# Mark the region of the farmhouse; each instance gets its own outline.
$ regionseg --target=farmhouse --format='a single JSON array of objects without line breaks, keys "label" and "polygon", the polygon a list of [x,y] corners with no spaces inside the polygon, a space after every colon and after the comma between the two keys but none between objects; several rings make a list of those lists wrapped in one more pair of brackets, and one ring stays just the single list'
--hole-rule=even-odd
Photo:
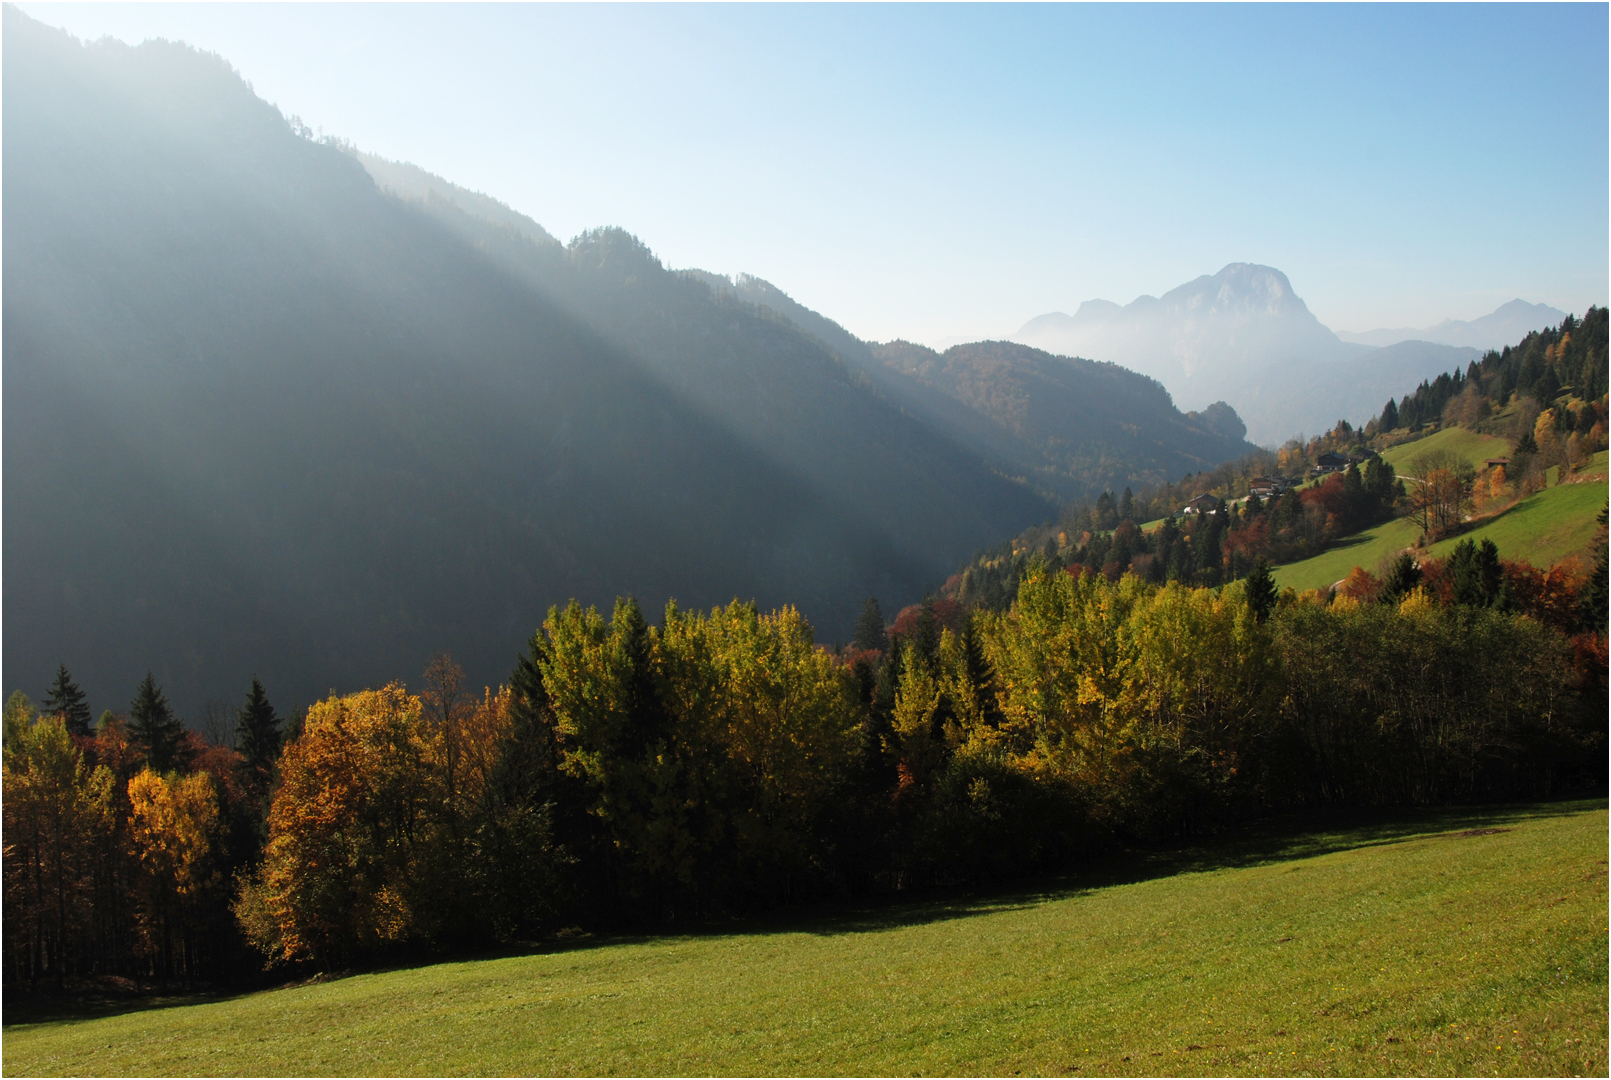
[{"label": "farmhouse", "polygon": [[1210,514],[1218,512],[1223,504],[1216,496],[1206,494],[1197,497],[1188,502],[1182,510],[1182,514],[1189,515]]},{"label": "farmhouse", "polygon": [[1309,476],[1316,477],[1343,471],[1350,464],[1350,460],[1343,455],[1332,452],[1325,452],[1318,457],[1316,465],[1309,470]]},{"label": "farmhouse", "polygon": [[1283,493],[1289,489],[1291,482],[1289,478],[1282,476],[1262,476],[1251,479],[1249,486],[1249,490],[1251,494],[1264,498]]}]

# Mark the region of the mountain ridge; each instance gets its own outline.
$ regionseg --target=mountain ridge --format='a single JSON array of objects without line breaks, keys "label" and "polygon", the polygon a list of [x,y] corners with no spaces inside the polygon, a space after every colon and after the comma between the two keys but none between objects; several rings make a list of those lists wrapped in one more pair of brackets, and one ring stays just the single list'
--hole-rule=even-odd
[{"label": "mountain ridge", "polygon": [[1471,320],[1444,319],[1433,327],[1371,330],[1357,333],[1337,331],[1339,338],[1347,342],[1385,347],[1404,341],[1416,340],[1483,350],[1500,349],[1524,337],[1526,333],[1548,326],[1557,326],[1568,314],[1547,304],[1527,302],[1518,298],[1504,303],[1487,315]]},{"label": "mountain ridge", "polygon": [[489,207],[435,187],[410,198],[386,192],[350,153],[300,136],[226,65],[178,44],[81,43],[4,8],[4,295],[5,665],[15,684],[39,690],[65,661],[97,707],[121,708],[148,667],[182,712],[210,699],[234,700],[255,670],[281,706],[414,674],[433,651],[453,650],[471,682],[498,683],[549,605],[575,598],[605,607],[630,592],[652,613],[672,597],[693,608],[752,598],[765,608],[797,603],[829,639],[847,631],[867,594],[909,604],[971,552],[1053,506],[867,389],[857,372],[795,326],[665,270],[645,247],[620,230],[597,230],[564,246],[522,224],[471,215]]},{"label": "mountain ridge", "polygon": [[1214,275],[1202,275],[1159,296],[1144,295],[1123,306],[1101,298],[1081,303],[1073,316],[1054,311],[1027,320],[1011,338],[1049,351],[1111,360],[1155,377],[1190,407],[1219,398],[1231,404],[1247,424],[1251,441],[1266,445],[1329,429],[1340,419],[1362,424],[1389,397],[1474,357],[1476,341],[1495,348],[1566,316],[1552,308],[1514,300],[1482,319],[1414,332],[1374,331],[1361,335],[1338,334],[1319,322],[1279,269],[1254,263],[1230,263]]}]

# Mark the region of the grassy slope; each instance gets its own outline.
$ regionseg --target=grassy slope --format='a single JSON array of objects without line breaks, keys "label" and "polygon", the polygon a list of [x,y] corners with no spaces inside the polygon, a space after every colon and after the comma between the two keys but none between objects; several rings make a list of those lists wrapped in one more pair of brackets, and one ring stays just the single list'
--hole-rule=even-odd
[{"label": "grassy slope", "polygon": [[1356,565],[1374,572],[1381,559],[1413,544],[1421,531],[1406,518],[1400,518],[1346,538],[1321,554],[1299,562],[1275,568],[1272,573],[1279,588],[1291,587],[1300,591],[1327,587],[1345,578]]},{"label": "grassy slope", "polygon": [[[1552,486],[1523,500],[1495,518],[1466,533],[1432,545],[1430,555],[1445,558],[1462,539],[1492,539],[1503,557],[1521,559],[1544,569],[1591,546],[1597,533],[1596,516],[1607,500],[1607,487],[1593,479],[1607,474],[1606,452],[1600,451],[1577,475],[1589,481]],[[1273,572],[1278,585],[1302,590],[1327,587],[1345,577],[1357,565],[1374,572],[1383,557],[1413,544],[1420,531],[1406,519],[1397,519],[1349,538],[1316,557],[1278,568]],[[1435,435],[1415,446],[1431,442]]]},{"label": "grassy slope", "polygon": [[1449,427],[1420,440],[1396,446],[1383,453],[1382,457],[1400,473],[1404,473],[1415,459],[1434,452],[1449,452],[1481,472],[1485,459],[1493,457],[1509,457],[1512,443],[1500,437],[1480,434],[1460,427]]},{"label": "grassy slope", "polygon": [[[384,972],[226,1000],[84,1020],[9,1026],[4,1034],[5,1072],[107,1074],[577,1074],[1014,1074],[1605,1074],[1607,1069],[1607,816],[1603,802],[1423,815],[1391,825],[1216,844],[1120,884],[1067,883],[1046,893],[878,910],[807,925],[707,936],[622,941],[557,953]],[[1509,831],[1460,836],[1477,825]]]}]

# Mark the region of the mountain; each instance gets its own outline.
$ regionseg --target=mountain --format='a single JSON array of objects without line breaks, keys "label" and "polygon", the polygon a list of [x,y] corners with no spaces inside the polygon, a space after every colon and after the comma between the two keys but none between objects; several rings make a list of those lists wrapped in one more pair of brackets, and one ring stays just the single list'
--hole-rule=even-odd
[{"label": "mountain", "polygon": [[1086,301],[1073,316],[1055,313],[1029,320],[1012,339],[1051,352],[1109,361],[1153,377],[1188,405],[1223,398],[1236,405],[1234,394],[1275,361],[1310,362],[1336,360],[1360,351],[1342,342],[1316,319],[1279,269],[1236,262],[1157,297],[1144,296],[1123,307],[1108,301]]},{"label": "mountain", "polygon": [[1113,364],[1057,356],[1013,342],[982,342],[951,347],[943,353],[912,343],[894,342],[875,347],[873,353],[891,371],[963,405],[990,424],[969,429],[985,452],[1039,488],[1055,491],[1065,499],[1149,483],[1169,482],[1254,450],[1243,438],[1246,430],[1235,411],[1221,401],[1200,413],[1181,414],[1161,383]]},{"label": "mountain", "polygon": [[1251,429],[1275,434],[1265,441],[1274,442],[1303,433],[1314,434],[1330,429],[1341,419],[1360,427],[1379,412],[1389,397],[1400,396],[1422,381],[1465,366],[1482,355],[1479,350],[1418,341],[1406,341],[1323,365],[1275,364],[1238,395],[1238,409]]},{"label": "mountain", "polygon": [[1187,406],[1221,399],[1233,407],[1248,427],[1248,438],[1262,445],[1275,445],[1295,436],[1329,430],[1340,418],[1362,426],[1389,397],[1477,357],[1483,349],[1519,339],[1532,330],[1558,323],[1565,313],[1516,300],[1471,323],[1447,322],[1430,331],[1374,331],[1367,335],[1338,335],[1319,323],[1279,269],[1237,262],[1155,298],[1144,295],[1125,307],[1102,299],[1083,302],[1073,316],[1055,312],[1030,319],[1012,339],[1050,351],[1111,361],[1153,376]]},{"label": "mountain", "polygon": [[697,270],[685,272],[714,290],[771,309],[815,337],[864,374],[891,402],[928,424],[946,432],[1003,474],[1018,478],[1057,501],[1098,496],[1102,491],[1176,480],[1187,473],[1208,469],[1253,450],[1237,412],[1221,401],[1200,414],[1182,414],[1159,382],[1116,365],[1057,356],[1010,342],[968,343],[940,352],[900,340],[880,345],[861,341],[833,321],[797,303],[773,284],[748,274],[727,277]]},{"label": "mountain", "polygon": [[416,675],[432,651],[452,650],[474,684],[501,681],[550,604],[635,594],[653,618],[669,596],[700,608],[739,597],[799,605],[829,639],[846,635],[866,595],[892,608],[913,601],[975,550],[1050,514],[1049,502],[988,467],[975,451],[891,402],[861,370],[784,317],[664,268],[643,245],[619,230],[598,230],[563,246],[527,218],[409,167],[357,159],[347,147],[305,139],[221,60],[169,42],[79,44],[7,7],[3,15],[4,284],[4,667],[10,684],[38,697],[64,661],[99,709],[122,709],[148,667],[184,712],[212,699],[237,700],[255,672],[283,710],[326,693]]},{"label": "mountain", "polygon": [[1421,329],[1380,329],[1356,333],[1337,331],[1338,338],[1346,342],[1376,346],[1389,346],[1400,342],[1414,340],[1472,348],[1482,351],[1498,349],[1520,340],[1532,331],[1559,325],[1567,313],[1544,304],[1533,304],[1517,299],[1502,305],[1490,314],[1471,321],[1445,320],[1435,326]]}]

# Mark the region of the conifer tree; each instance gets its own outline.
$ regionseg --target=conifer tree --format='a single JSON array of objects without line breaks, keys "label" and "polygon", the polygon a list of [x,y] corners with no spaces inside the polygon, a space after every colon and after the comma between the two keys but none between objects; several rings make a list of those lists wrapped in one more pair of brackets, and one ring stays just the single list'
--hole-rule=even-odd
[{"label": "conifer tree", "polygon": [[1378,601],[1384,604],[1395,605],[1420,585],[1423,576],[1420,568],[1409,553],[1404,553],[1399,556],[1386,576],[1378,593]]},{"label": "conifer tree", "polygon": [[1118,513],[1120,520],[1134,520],[1136,511],[1134,496],[1131,488],[1127,486],[1123,491]]},{"label": "conifer tree", "polygon": [[280,721],[258,677],[254,675],[244,704],[239,711],[237,727],[237,748],[244,758],[247,769],[265,778],[270,775],[280,755],[282,744]]},{"label": "conifer tree", "polygon": [[53,684],[43,703],[43,712],[48,715],[58,715],[64,718],[67,731],[71,734],[88,737],[93,734],[92,714],[85,695],[71,677],[64,664],[60,664]]},{"label": "conifer tree", "polygon": [[1261,556],[1256,561],[1246,583],[1246,595],[1248,604],[1259,624],[1265,622],[1274,609],[1277,597],[1277,589],[1269,568],[1268,560]]},{"label": "conifer tree", "polygon": [[940,629],[932,597],[926,596],[922,601],[916,627],[913,636],[913,646],[926,663],[932,664],[937,654],[940,637]]},{"label": "conifer tree", "polygon": [[174,768],[183,730],[181,723],[174,715],[160,687],[155,684],[152,673],[148,671],[138,688],[130,707],[130,729],[137,742],[145,749],[147,761],[154,772],[162,773]]},{"label": "conifer tree", "polygon": [[1396,430],[1400,425],[1399,411],[1393,399],[1390,398],[1382,410],[1378,428],[1384,433]]},{"label": "conifer tree", "polygon": [[869,597],[865,601],[854,630],[853,643],[856,648],[864,650],[887,650],[889,642],[885,632],[884,621],[879,603],[875,597]]},{"label": "conifer tree", "polygon": [[1449,558],[1447,569],[1452,581],[1453,600],[1456,604],[1474,607],[1493,607],[1499,599],[1503,583],[1503,577],[1497,546],[1489,539],[1484,539],[1480,547],[1469,538],[1460,542]]}]

